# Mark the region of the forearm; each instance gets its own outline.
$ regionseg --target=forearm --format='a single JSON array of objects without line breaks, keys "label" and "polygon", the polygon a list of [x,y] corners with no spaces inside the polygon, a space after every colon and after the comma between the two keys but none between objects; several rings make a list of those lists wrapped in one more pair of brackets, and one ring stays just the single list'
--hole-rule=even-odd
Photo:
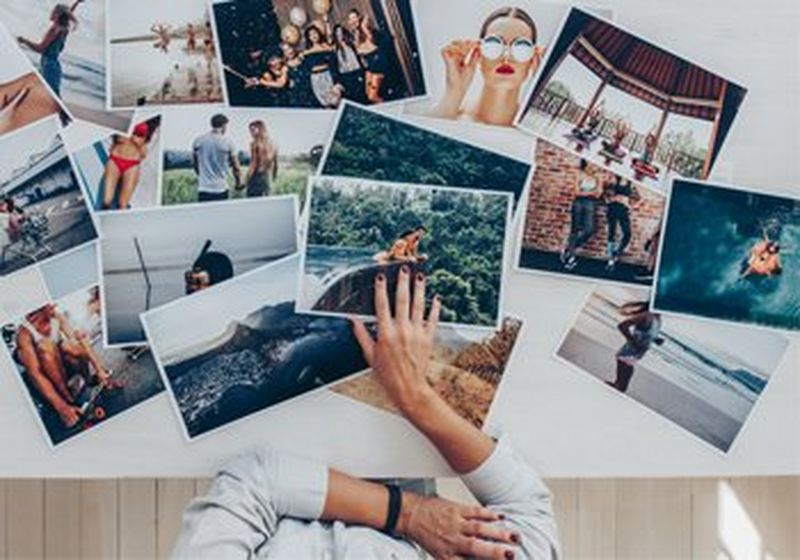
[{"label": "forearm", "polygon": [[433,116],[441,118],[451,119],[455,119],[459,116],[465,95],[465,93],[448,88],[444,95],[434,108],[432,112]]},{"label": "forearm", "polygon": [[388,509],[388,490],[382,485],[354,478],[330,468],[328,475],[328,488],[321,520],[332,521],[340,521],[345,523],[361,525],[377,529],[383,528],[386,520]]},{"label": "forearm", "polygon": [[426,390],[404,411],[409,421],[433,443],[455,472],[461,474],[473,471],[485,462],[495,449],[495,442],[452,409],[444,400],[431,390]]}]

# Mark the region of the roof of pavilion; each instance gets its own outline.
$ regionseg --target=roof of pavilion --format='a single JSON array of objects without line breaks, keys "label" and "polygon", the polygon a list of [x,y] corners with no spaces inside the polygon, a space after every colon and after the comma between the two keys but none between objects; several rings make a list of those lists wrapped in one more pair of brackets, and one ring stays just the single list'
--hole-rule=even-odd
[{"label": "roof of pavilion", "polygon": [[662,109],[671,101],[670,111],[692,117],[713,120],[721,104],[726,85],[726,80],[603,21],[590,19],[569,52],[603,80],[611,74],[609,84]]}]

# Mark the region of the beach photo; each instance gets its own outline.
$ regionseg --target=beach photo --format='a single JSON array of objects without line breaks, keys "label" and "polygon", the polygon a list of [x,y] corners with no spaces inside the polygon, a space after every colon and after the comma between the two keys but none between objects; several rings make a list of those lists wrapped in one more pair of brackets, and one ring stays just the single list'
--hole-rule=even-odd
[{"label": "beach photo", "polygon": [[443,302],[441,317],[443,323],[465,326],[499,328],[501,320],[502,281],[505,271],[507,237],[511,219],[511,195],[506,193],[380,182],[372,180],[322,176],[310,180],[302,281],[299,288],[298,311],[328,315],[374,316],[374,280],[377,274],[385,274],[391,291],[402,266],[408,266],[412,274],[422,273],[427,277],[429,299],[438,294]]},{"label": "beach photo", "polygon": [[665,190],[671,179],[677,177],[704,179],[708,177],[746,95],[745,89],[709,70],[703,68],[641,38],[616,25],[576,8],[572,8],[551,48],[517,121],[519,127],[568,149],[619,174],[651,187]]},{"label": "beach photo", "polygon": [[[190,298],[185,298],[144,314],[141,319],[189,440],[231,423],[364,370],[368,368],[348,320],[296,314],[294,302],[300,266],[300,256],[295,255],[265,266]],[[191,329],[185,329],[186,324],[196,325]]]},{"label": "beach photo", "polygon": [[411,99],[426,95],[426,90],[412,0],[267,0],[260,2],[245,0],[213,0],[214,17],[224,69],[229,104],[239,107],[284,107],[318,109],[335,109],[345,99],[365,105],[375,105]]},{"label": "beach photo", "polygon": [[128,132],[132,118],[132,112],[107,112],[106,98],[105,19],[105,0],[68,0],[60,3],[49,0],[30,0],[19,2],[13,1],[0,2],[0,20],[15,38],[17,42],[55,94],[59,96],[73,117],[121,132]]},{"label": "beach photo", "polygon": [[[473,329],[461,329],[443,326],[438,329],[430,367],[426,374],[427,381],[451,408],[479,429],[483,429],[523,325],[520,319],[505,317],[499,330],[487,334]],[[390,413],[402,415],[372,371],[340,382],[329,388],[335,393]]]},{"label": "beach photo", "polygon": [[110,109],[128,109],[138,107],[189,104],[222,104],[224,100],[220,66],[210,16],[210,8],[205,0],[107,0],[107,98]]},{"label": "beach photo", "polygon": [[105,347],[102,341],[102,323],[103,309],[97,284],[79,290],[34,310],[2,327],[3,342],[19,378],[52,446],[56,446],[81,434],[88,432],[162,392],[164,388],[152,356],[145,346],[116,350]]},{"label": "beach photo", "polygon": [[494,151],[469,144],[380,112],[348,103],[340,109],[332,136],[320,167],[320,175],[351,177],[416,184],[439,185],[481,190],[494,190],[513,194],[515,207],[526,188],[532,169],[530,164]]},{"label": "beach photo", "polygon": [[539,140],[535,152],[535,166],[516,264],[520,270],[556,274],[572,277],[650,286],[653,281],[658,249],[661,224],[665,206],[665,195],[626,179],[544,140]]},{"label": "beach photo", "polygon": [[127,210],[159,206],[159,181],[161,142],[161,116],[155,116],[135,124],[130,135],[119,133],[115,133],[73,153],[76,169],[86,192],[87,198],[95,211]]},{"label": "beach photo", "polygon": [[13,37],[0,24],[0,58],[3,62],[0,66],[0,137],[53,116],[58,116],[63,124],[67,124],[70,119],[65,107],[45,82],[36,72],[29,61],[20,50]]},{"label": "beach photo", "polygon": [[97,232],[89,209],[59,132],[60,128],[57,118],[52,118],[19,131],[11,137],[0,138],[0,276],[8,275],[74,249],[97,238]]},{"label": "beach photo", "polygon": [[167,205],[292,194],[304,199],[308,177],[315,173],[333,126],[335,114],[317,111],[229,109],[185,107],[169,111],[165,116],[162,190],[162,204]]},{"label": "beach photo", "polygon": [[784,357],[789,341],[778,334],[663,315],[648,310],[649,291],[641,288],[623,287],[604,287],[592,294],[556,352],[557,357],[604,383],[607,387],[634,400],[724,452],[729,451],[755,405]]},{"label": "beach photo", "polygon": [[800,199],[750,189],[679,180],[674,182],[668,204],[653,300],[653,307],[660,311],[784,330],[800,330],[800,205]]},{"label": "beach photo", "polygon": [[194,207],[174,207],[103,213],[98,216],[102,238],[100,242],[100,269],[104,306],[107,311],[105,328],[106,344],[115,346],[145,343],[145,338],[139,318],[140,314],[180,298],[206,289],[297,251],[298,204],[295,196],[266,198],[258,201],[210,204]]}]

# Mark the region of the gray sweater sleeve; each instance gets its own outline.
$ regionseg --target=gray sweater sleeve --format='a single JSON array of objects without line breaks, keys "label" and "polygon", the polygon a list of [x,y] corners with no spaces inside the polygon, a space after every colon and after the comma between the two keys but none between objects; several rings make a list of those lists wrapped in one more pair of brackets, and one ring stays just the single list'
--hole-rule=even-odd
[{"label": "gray sweater sleeve", "polygon": [[482,505],[506,516],[505,526],[520,533],[522,540],[521,547],[522,557],[531,560],[554,560],[560,557],[557,528],[552,505],[552,497],[548,489],[540,477],[529,464],[515,453],[507,439],[501,438],[492,455],[476,470],[461,477],[465,484]]}]

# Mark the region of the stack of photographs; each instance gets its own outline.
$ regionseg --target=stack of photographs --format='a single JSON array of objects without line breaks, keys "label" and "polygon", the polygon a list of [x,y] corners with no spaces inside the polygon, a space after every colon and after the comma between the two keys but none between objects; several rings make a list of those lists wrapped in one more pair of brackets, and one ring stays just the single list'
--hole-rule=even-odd
[{"label": "stack of photographs", "polygon": [[80,0],[69,5],[36,0],[0,4],[0,314],[5,350],[3,365],[14,374],[52,445],[60,445],[166,391],[190,442],[308,393],[324,389],[392,414],[398,412],[365,361],[347,318],[362,318],[374,330],[374,277],[382,272],[393,290],[402,266],[428,278],[428,295],[442,297],[442,322],[427,380],[459,414],[482,429],[526,328],[505,289],[512,275],[529,282],[558,280],[594,288],[553,355],[726,453],[789,350],[790,340],[779,331],[800,331],[800,198],[710,181],[747,95],[743,86],[613,22],[610,11],[532,0],[523,9],[492,0],[466,10],[461,0],[207,0]]}]

